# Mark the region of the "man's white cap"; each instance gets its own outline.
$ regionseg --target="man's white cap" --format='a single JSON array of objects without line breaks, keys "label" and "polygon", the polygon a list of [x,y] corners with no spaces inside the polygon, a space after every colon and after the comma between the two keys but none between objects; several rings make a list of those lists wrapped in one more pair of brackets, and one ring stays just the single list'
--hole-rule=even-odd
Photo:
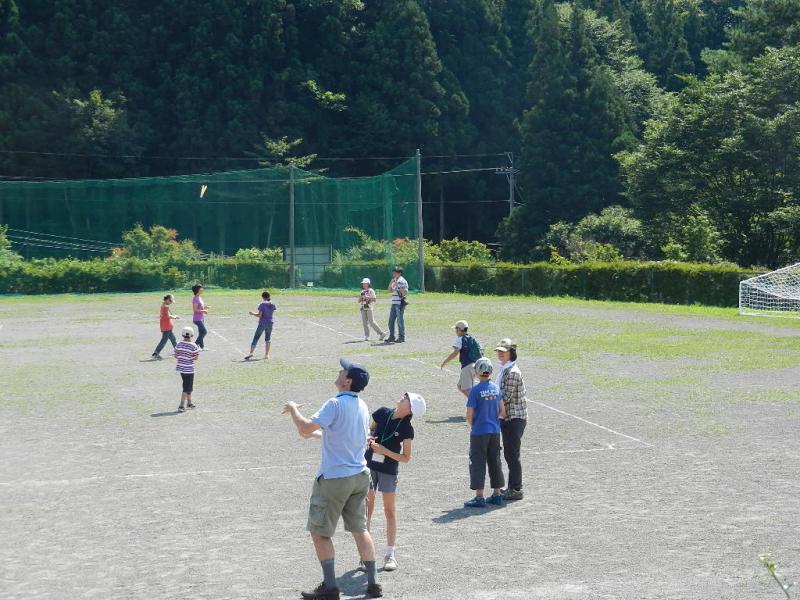
[{"label": "man's white cap", "polygon": [[193,337],[194,335],[194,330],[191,326],[187,326],[182,328],[182,337]]},{"label": "man's white cap", "polygon": [[469,326],[467,321],[463,320],[458,320],[452,328],[454,329],[467,330]]},{"label": "man's white cap", "polygon": [[366,284],[371,285],[371,280],[368,278],[363,278],[361,282],[361,284]]},{"label": "man's white cap", "polygon": [[420,417],[424,416],[426,409],[426,402],[424,398],[420,395],[415,393],[407,392],[407,397],[408,395],[410,401],[412,414],[413,416]]}]

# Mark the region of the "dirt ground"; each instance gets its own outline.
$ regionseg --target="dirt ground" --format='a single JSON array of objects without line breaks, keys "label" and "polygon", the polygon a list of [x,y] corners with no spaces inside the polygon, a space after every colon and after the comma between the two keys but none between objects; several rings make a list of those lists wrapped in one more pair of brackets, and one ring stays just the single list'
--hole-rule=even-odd
[{"label": "dirt ground", "polygon": [[[158,338],[158,294],[0,299],[0,597],[5,599],[120,598],[296,598],[322,579],[305,526],[308,496],[319,459],[319,443],[300,439],[281,407],[289,399],[304,403],[307,416],[333,394],[340,355],[366,364],[373,378],[363,396],[372,410],[412,390],[427,398],[428,413],[417,423],[413,459],[400,469],[397,572],[378,574],[387,598],[695,599],[770,599],[784,596],[758,563],[758,554],[770,550],[788,578],[800,579],[800,458],[797,324],[790,322],[725,318],[689,311],[679,314],[589,303],[426,295],[413,298],[406,315],[407,344],[364,342],[354,299],[320,294],[274,294],[277,310],[270,361],[242,362],[257,321],[246,314],[258,303],[258,294],[209,291],[209,350],[200,356],[192,413],[176,413],[181,384],[168,350],[162,362],[147,361]],[[528,388],[530,416],[522,447],[525,499],[506,506],[482,510],[462,508],[470,496],[463,398],[455,391],[456,369],[437,369],[453,339],[451,323],[467,318],[476,337],[490,349],[505,335],[520,341],[520,364]],[[363,597],[365,585],[353,541],[340,527],[335,537],[338,582],[344,597]],[[636,343],[666,343],[664,333],[715,349],[705,355],[652,353],[622,345],[613,352],[599,342],[633,330]],[[385,546],[384,522],[379,511],[373,529],[379,555]],[[188,322],[189,295],[183,292],[173,310]],[[384,325],[389,302],[383,297],[376,313]],[[752,343],[753,365],[736,362],[747,356]]]}]

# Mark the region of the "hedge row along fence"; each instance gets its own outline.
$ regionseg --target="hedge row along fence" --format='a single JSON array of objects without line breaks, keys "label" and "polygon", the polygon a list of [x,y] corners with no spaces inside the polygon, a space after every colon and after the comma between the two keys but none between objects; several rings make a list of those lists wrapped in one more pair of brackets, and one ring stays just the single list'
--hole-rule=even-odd
[{"label": "hedge row along fence", "polygon": [[[757,272],[735,266],[665,262],[615,262],[572,265],[537,263],[527,265],[499,264],[490,266],[457,264],[425,266],[426,291],[455,292],[479,295],[507,295],[572,296],[586,299],[736,306],[738,283]],[[14,263],[0,267],[0,293],[37,294],[71,292],[127,292],[176,289],[197,282],[229,288],[286,288],[289,284],[289,266],[284,264],[229,260],[176,264],[134,259],[84,261],[72,260],[48,260]],[[390,275],[390,266],[382,261],[355,265],[329,265],[317,285],[329,288],[357,289],[362,277],[370,277],[377,290],[385,287]]]}]

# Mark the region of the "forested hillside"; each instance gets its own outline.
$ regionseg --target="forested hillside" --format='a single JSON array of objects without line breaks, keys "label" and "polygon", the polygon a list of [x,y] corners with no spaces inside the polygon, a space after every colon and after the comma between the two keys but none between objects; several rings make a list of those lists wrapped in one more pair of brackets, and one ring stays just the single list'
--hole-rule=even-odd
[{"label": "forested hillside", "polygon": [[[360,160],[315,160],[309,165],[335,175],[373,174],[399,161],[372,158],[411,156],[418,147],[425,156],[515,153],[518,176],[517,206],[507,219],[505,178],[483,173],[425,177],[426,237],[456,236],[501,242],[502,257],[513,260],[550,259],[575,261],[627,257],[775,265],[795,259],[800,248],[800,0],[277,0],[176,0],[100,3],[87,0],[0,0],[0,174],[5,178],[119,178],[245,168],[285,161],[291,156],[348,157]],[[504,156],[430,159],[431,171],[505,165]],[[437,201],[447,199],[442,223]]]}]

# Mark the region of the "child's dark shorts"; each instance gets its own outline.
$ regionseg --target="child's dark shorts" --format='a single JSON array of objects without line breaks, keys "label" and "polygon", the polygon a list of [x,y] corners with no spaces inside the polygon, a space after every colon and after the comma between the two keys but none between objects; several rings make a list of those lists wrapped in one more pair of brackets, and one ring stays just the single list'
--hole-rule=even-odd
[{"label": "child's dark shorts", "polygon": [[182,392],[187,394],[191,394],[193,390],[194,373],[189,374],[185,373],[181,373],[182,383]]}]

